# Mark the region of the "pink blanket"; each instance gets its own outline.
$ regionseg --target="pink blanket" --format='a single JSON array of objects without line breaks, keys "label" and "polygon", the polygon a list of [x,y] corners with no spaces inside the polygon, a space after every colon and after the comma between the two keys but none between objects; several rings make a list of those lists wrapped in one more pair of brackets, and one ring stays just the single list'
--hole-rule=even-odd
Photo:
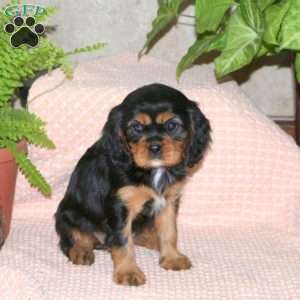
[{"label": "pink blanket", "polygon": [[[174,67],[155,59],[147,58],[138,63],[134,57],[126,55],[121,57],[102,59],[77,66],[74,80],[62,82],[63,76],[58,70],[38,80],[32,87],[30,109],[38,113],[46,121],[49,134],[58,148],[54,151],[32,149],[30,156],[53,186],[54,192],[51,200],[45,200],[19,175],[12,231],[0,255],[0,300],[32,299],[114,299],[203,299],[207,300],[230,299],[300,299],[300,153],[293,140],[254,108],[234,83],[219,85],[215,83],[212,74],[204,75],[199,73],[199,68],[195,68],[186,73],[179,85],[174,80]],[[158,254],[143,248],[137,248],[137,260],[147,278],[147,284],[138,288],[117,286],[112,281],[112,263],[108,253],[97,251],[95,264],[90,267],[71,265],[57,247],[57,238],[54,230],[53,213],[64,192],[71,171],[80,156],[98,137],[111,107],[117,104],[133,89],[152,82],[162,82],[180,89],[190,98],[198,102],[202,110],[211,121],[213,132],[213,143],[201,168],[186,186],[179,216],[179,248],[191,258],[193,265],[192,270],[179,272],[165,271],[158,266]],[[46,90],[50,90],[60,84],[57,88],[41,95]]]}]

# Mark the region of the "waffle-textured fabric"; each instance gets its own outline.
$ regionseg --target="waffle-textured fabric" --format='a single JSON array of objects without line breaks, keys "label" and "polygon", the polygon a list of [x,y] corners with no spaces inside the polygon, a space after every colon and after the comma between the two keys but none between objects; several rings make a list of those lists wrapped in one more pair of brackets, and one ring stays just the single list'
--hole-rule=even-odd
[{"label": "waffle-textured fabric", "polygon": [[[300,299],[300,152],[293,140],[253,107],[247,98],[234,83],[216,84],[212,73],[199,73],[199,67],[186,72],[179,84],[174,79],[175,67],[153,58],[143,58],[139,64],[134,56],[126,55],[120,57],[106,58],[78,65],[73,80],[61,82],[64,77],[59,70],[39,79],[34,85],[30,94],[30,108],[46,121],[49,135],[58,147],[53,151],[30,148],[30,157],[36,163],[53,187],[53,197],[46,201],[40,194],[30,187],[23,177],[19,175],[11,232],[0,254],[0,300],[79,300],[83,299],[142,300],[194,299],[213,300],[229,299],[236,300],[295,300]],[[191,270],[177,272],[164,270],[158,266],[159,253],[136,246],[137,262],[146,275],[146,284],[139,287],[125,287],[114,284],[112,280],[112,262],[109,253],[97,251],[95,264],[91,266],[74,266],[58,249],[58,239],[55,232],[53,214],[65,190],[70,174],[78,160],[85,151],[100,135],[101,129],[111,108],[122,101],[129,92],[136,88],[154,82],[165,83],[181,90],[189,98],[198,102],[201,109],[211,122],[213,142],[199,171],[188,181],[183,194],[178,222],[179,232],[179,249],[191,259],[193,266]]]}]

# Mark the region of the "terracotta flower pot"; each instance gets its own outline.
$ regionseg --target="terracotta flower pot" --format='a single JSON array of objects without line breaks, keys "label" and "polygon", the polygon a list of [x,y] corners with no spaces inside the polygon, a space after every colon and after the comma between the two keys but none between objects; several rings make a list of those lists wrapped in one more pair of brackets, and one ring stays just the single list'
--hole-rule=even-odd
[{"label": "terracotta flower pot", "polygon": [[[7,149],[0,149],[0,208],[2,223],[2,234],[6,238],[9,232],[10,228],[13,207],[15,188],[16,184],[17,172],[17,167],[15,159]],[[25,151],[27,150],[27,145],[25,141],[21,141],[18,145],[18,149]],[[0,245],[1,243],[1,231],[0,233]],[[1,219],[0,222],[1,225]]]}]

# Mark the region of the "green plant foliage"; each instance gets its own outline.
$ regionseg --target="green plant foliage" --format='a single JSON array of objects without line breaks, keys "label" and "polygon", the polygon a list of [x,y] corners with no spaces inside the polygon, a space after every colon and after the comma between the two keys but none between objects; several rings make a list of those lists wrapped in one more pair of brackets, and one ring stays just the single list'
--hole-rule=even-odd
[{"label": "green plant foliage", "polygon": [[41,147],[51,149],[55,148],[53,143],[47,136],[45,132],[44,123],[34,114],[22,109],[16,109],[9,107],[0,109],[0,146],[2,147],[2,139],[6,140],[7,138],[11,141],[16,143],[21,140],[24,139],[33,144]]},{"label": "green plant foliage", "polygon": [[269,6],[277,0],[259,0],[257,1],[256,1],[258,8],[262,11],[263,11]]},{"label": "green plant foliage", "polygon": [[31,186],[37,187],[43,194],[43,195],[47,197],[51,195],[51,188],[37,168],[33,165],[31,161],[28,159],[27,154],[17,149],[16,144],[12,142],[9,140],[2,140],[3,145],[8,149],[9,149],[12,154],[15,158],[20,170],[27,179]]},{"label": "green plant foliage", "polygon": [[[234,0],[222,0],[218,1],[206,0],[196,0],[196,28],[198,33],[202,33],[207,32],[213,31],[212,32],[217,30],[223,18],[225,13],[228,9],[234,2]],[[204,13],[208,11],[211,13]]]},{"label": "green plant foliage", "polygon": [[300,53],[298,53],[296,54],[295,65],[296,73],[297,81],[300,82]]},{"label": "green plant foliage", "polygon": [[242,5],[235,10],[229,22],[225,32],[226,36],[226,45],[221,54],[215,61],[216,71],[217,78],[220,78],[231,72],[235,71],[248,64],[254,59],[260,48],[262,37],[262,23],[259,16],[260,12],[251,5],[250,0],[246,0],[244,6]]},{"label": "green plant foliage", "polygon": [[[14,157],[21,171],[28,180],[31,185],[37,188],[46,196],[51,195],[51,188],[42,175],[27,157],[26,153],[22,152],[17,149],[16,144],[21,140],[25,140],[30,143],[40,147],[51,149],[55,148],[53,143],[46,134],[45,125],[37,116],[23,109],[15,109],[11,107],[11,100],[17,88],[23,86],[23,81],[35,76],[42,71],[50,71],[59,67],[63,70],[68,78],[72,78],[73,72],[70,56],[75,54],[96,51],[103,48],[104,44],[98,43],[66,52],[51,41],[45,36],[40,37],[38,46],[34,48],[30,48],[24,45],[18,48],[12,48],[10,44],[10,37],[2,28],[11,21],[4,13],[5,8],[9,5],[18,4],[18,1],[12,0],[0,10],[0,148],[8,148]],[[56,12],[56,8],[47,8],[47,14],[37,17],[38,22],[43,21]]]},{"label": "green plant foliage", "polygon": [[176,73],[176,77],[178,81],[183,71],[190,67],[202,54],[213,50],[219,50],[223,49],[224,45],[225,39],[224,40],[225,35],[221,33],[222,34],[210,34],[202,37],[202,35],[188,50],[188,51],[182,58],[177,66]]},{"label": "green plant foliage", "polygon": [[183,0],[162,0],[161,2],[160,0],[160,5],[156,17],[152,23],[152,27],[151,31],[147,34],[147,37],[146,42],[139,54],[140,57],[143,53],[148,51],[158,35],[162,32],[161,31],[171,24],[177,18],[183,3]]},{"label": "green plant foliage", "polygon": [[280,49],[287,49],[300,50],[300,0],[294,0],[293,2],[292,0],[290,7],[285,16],[282,23],[281,33],[280,37],[281,37]]},{"label": "green plant foliage", "polygon": [[[196,20],[195,27],[197,34],[196,40],[177,65],[176,76],[178,80],[183,71],[193,65],[195,61],[205,53],[217,50],[217,55],[214,61],[217,77],[221,78],[249,64],[258,57],[267,56],[271,56],[287,50],[296,53],[300,52],[300,0],[193,0],[195,1],[188,1],[194,5]],[[146,41],[143,51],[146,52],[150,49],[149,44],[157,40],[160,33],[170,25],[170,21],[167,22],[162,10],[163,3],[160,4],[156,18],[153,20],[151,32],[147,36]],[[299,54],[297,54],[297,62],[295,63],[297,74],[300,74]],[[177,21],[179,10],[175,18],[174,10],[172,16],[172,21]],[[159,22],[163,17],[166,22]]]},{"label": "green plant foliage", "polygon": [[99,50],[103,48],[106,44],[104,43],[96,43],[96,44],[85,46],[87,47],[80,48],[76,48],[72,51],[66,53],[66,55],[72,55],[82,53],[90,52]]},{"label": "green plant foliage", "polygon": [[284,0],[279,3],[274,5],[273,5],[266,9],[265,14],[266,26],[266,30],[264,34],[264,41],[270,44],[278,45],[280,44],[279,35],[280,29],[281,31],[282,22],[290,8],[291,2],[288,0]]}]

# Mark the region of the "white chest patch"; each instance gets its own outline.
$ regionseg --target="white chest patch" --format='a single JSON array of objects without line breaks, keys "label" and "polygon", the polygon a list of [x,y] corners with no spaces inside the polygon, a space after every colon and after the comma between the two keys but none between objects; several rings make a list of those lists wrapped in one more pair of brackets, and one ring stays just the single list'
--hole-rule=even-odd
[{"label": "white chest patch", "polygon": [[154,200],[153,207],[152,205],[153,211],[154,214],[159,214],[161,211],[166,205],[166,199],[162,196],[157,196]]},{"label": "white chest patch", "polygon": [[153,187],[157,190],[159,190],[160,184],[165,171],[165,169],[163,168],[158,168],[155,172],[153,179],[153,183],[152,181]]},{"label": "white chest patch", "polygon": [[152,184],[153,188],[157,191],[157,195],[154,200],[153,206],[152,206],[154,215],[155,214],[159,214],[161,211],[166,205],[166,200],[160,192],[161,188],[164,178],[166,170],[162,167],[156,169],[154,174],[153,175],[152,180]]}]

